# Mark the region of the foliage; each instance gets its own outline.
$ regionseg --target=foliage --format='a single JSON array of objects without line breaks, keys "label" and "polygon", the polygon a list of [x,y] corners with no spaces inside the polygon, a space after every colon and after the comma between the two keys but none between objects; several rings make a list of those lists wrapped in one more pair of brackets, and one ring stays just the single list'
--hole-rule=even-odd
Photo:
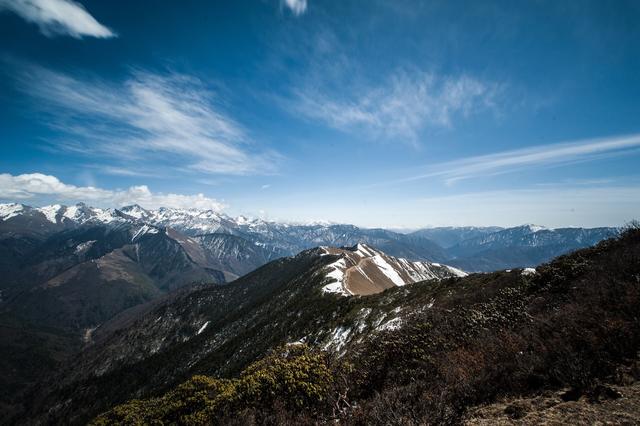
[{"label": "foliage", "polygon": [[286,411],[313,411],[314,407],[327,403],[333,383],[326,356],[321,353],[311,351],[306,345],[290,345],[278,349],[263,359],[252,364],[236,379],[218,379],[205,376],[195,376],[175,389],[160,397],[146,400],[134,400],[114,408],[93,421],[93,425],[126,424],[130,425],[143,424],[187,424],[191,425],[215,423],[236,412],[251,410],[254,418],[276,406]]}]

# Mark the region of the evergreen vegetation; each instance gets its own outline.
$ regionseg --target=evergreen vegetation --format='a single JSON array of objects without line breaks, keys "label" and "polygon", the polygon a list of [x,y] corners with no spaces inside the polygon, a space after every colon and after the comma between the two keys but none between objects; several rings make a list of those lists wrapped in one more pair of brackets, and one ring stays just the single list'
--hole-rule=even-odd
[{"label": "evergreen vegetation", "polygon": [[225,379],[197,376],[160,397],[120,405],[97,418],[94,424],[290,424],[340,421],[346,424],[453,424],[460,422],[469,408],[504,397],[535,394],[550,389],[571,389],[574,395],[601,395],[602,382],[616,382],[618,367],[636,361],[640,344],[640,229],[630,229],[620,237],[557,259],[538,268],[536,274],[529,275],[516,271],[485,274],[389,290],[381,295],[353,299],[347,312],[356,312],[358,307],[384,304],[389,307],[406,305],[412,307],[404,314],[399,328],[370,333],[341,356],[314,351],[304,346],[285,346],[246,368],[237,378]]}]

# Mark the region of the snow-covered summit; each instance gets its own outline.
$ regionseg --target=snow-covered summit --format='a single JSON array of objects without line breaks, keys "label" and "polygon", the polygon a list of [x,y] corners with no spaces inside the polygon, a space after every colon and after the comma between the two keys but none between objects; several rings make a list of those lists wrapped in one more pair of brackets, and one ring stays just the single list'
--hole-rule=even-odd
[{"label": "snow-covered summit", "polygon": [[15,203],[10,203],[8,204],[0,204],[0,220],[4,221],[21,214],[25,211],[26,206],[21,204]]},{"label": "snow-covered summit", "polygon": [[83,203],[79,203],[71,206],[66,206],[58,204],[35,208],[21,204],[11,203],[9,204],[0,204],[0,221],[7,221],[18,216],[26,216],[38,218],[53,224],[61,224],[66,222],[70,222],[78,224],[83,224],[90,221],[105,223],[110,223],[121,219],[114,209],[103,209],[90,207]]},{"label": "snow-covered summit", "polygon": [[545,230],[554,230],[540,225],[530,224],[525,224],[527,225],[523,225],[522,228],[529,231],[529,232],[534,233]]},{"label": "snow-covered summit", "polygon": [[458,269],[448,266],[430,262],[412,262],[405,259],[392,257],[365,244],[359,243],[353,247],[343,248],[321,247],[324,255],[338,255],[338,259],[327,267],[326,276],[331,282],[323,287],[323,291],[330,293],[337,293],[343,295],[364,295],[376,293],[395,286],[402,286],[424,280],[466,276],[466,273]]},{"label": "snow-covered summit", "polygon": [[137,204],[132,204],[134,205],[125,206],[119,209],[122,212],[127,215],[136,219],[142,220],[147,219],[151,216],[151,213]]}]

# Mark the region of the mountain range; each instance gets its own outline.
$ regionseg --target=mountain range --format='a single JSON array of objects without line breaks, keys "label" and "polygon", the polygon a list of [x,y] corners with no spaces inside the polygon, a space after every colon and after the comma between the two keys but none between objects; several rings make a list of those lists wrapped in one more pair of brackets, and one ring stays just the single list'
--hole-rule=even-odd
[{"label": "mountain range", "polygon": [[530,225],[504,229],[495,227],[430,228],[406,234],[380,229],[367,229],[345,224],[289,224],[242,217],[235,218],[210,210],[169,209],[147,210],[137,205],[114,209],[100,209],[81,204],[70,206],[55,205],[36,208],[19,204],[0,204],[0,298],[27,316],[49,321],[53,324],[78,328],[93,327],[120,311],[182,286],[197,282],[223,283],[232,281],[271,261],[319,246],[340,248],[365,244],[388,255],[411,262],[443,263],[468,272],[483,272],[521,267],[533,267],[563,253],[594,244],[603,239],[617,235],[618,228],[573,228],[551,229]]},{"label": "mountain range", "polygon": [[[279,342],[305,340],[329,347],[341,345],[342,340],[359,333],[335,326],[312,331],[306,322],[315,317],[322,324],[335,324],[335,318],[320,313],[329,299],[306,299],[306,291],[336,294],[340,297],[373,295],[394,288],[427,280],[460,279],[469,272],[532,267],[564,253],[619,234],[617,228],[576,228],[550,229],[529,225],[506,229],[495,227],[430,228],[406,234],[380,229],[368,229],[346,224],[289,224],[242,217],[235,218],[210,210],[160,208],[152,211],[136,205],[115,209],[101,209],[85,205],[32,207],[20,204],[0,204],[0,356],[4,361],[0,367],[0,410],[8,414],[24,409],[14,402],[24,400],[24,393],[56,367],[81,352],[90,358],[91,348],[120,338],[113,351],[104,345],[95,361],[85,357],[87,368],[74,368],[61,383],[80,383],[93,373],[102,376],[137,363],[147,363],[149,354],[171,359],[176,344],[189,347],[211,332],[207,329],[226,330],[224,339],[189,349],[188,363],[174,368],[188,375],[198,371],[199,365],[234,347],[239,353],[228,359],[218,372],[231,372]],[[137,339],[122,333],[135,321],[148,321],[157,313],[158,327],[180,327],[170,332],[171,338]],[[261,342],[244,339],[254,330],[263,330],[266,311],[282,318],[267,328],[274,338]],[[204,312],[189,305],[188,311],[162,311],[174,301],[195,297]],[[290,312],[297,312],[305,332],[293,335],[285,324],[296,320]],[[299,300],[290,294],[278,296],[281,287],[298,286],[304,294]],[[188,315],[189,322],[170,323],[181,315]],[[299,308],[311,302],[306,315]],[[385,320],[376,326],[395,327]],[[135,329],[138,338],[148,332]],[[157,379],[166,386],[166,379],[161,374]],[[149,334],[157,326],[149,324]],[[159,368],[152,360],[149,368]]]},{"label": "mountain range", "polygon": [[[631,229],[621,236],[533,268],[468,275],[454,268],[394,258],[364,244],[342,249],[319,247],[273,261],[229,284],[184,287],[138,308],[121,313],[97,328],[77,357],[28,394],[22,416],[40,424],[82,424],[94,418],[92,424],[204,423],[227,424],[308,424],[313,423],[376,424],[490,424],[506,417],[504,424],[532,413],[532,419],[548,408],[517,405],[519,396],[544,398],[549,407],[559,407],[564,401],[573,403],[565,409],[588,416],[594,408],[585,399],[594,398],[602,403],[622,397],[621,386],[635,383],[633,361],[640,346],[637,324],[640,231]],[[477,412],[469,409],[498,401],[508,407],[498,413]],[[630,414],[604,413],[613,421],[638,418]],[[374,290],[363,284],[367,277],[387,288]]]},{"label": "mountain range", "polygon": [[[482,272],[515,267],[531,267],[567,251],[588,246],[618,233],[618,228],[549,228],[533,225],[525,225],[512,228],[490,227],[444,227],[423,229],[406,234],[383,229],[368,229],[346,224],[290,224],[243,217],[234,218],[212,210],[162,208],[149,211],[137,205],[127,206],[120,209],[98,209],[81,203],[70,207],[58,205],[35,208],[19,204],[0,204],[0,234],[39,238],[46,237],[60,231],[85,225],[109,225],[145,223],[158,228],[170,228],[189,237],[196,237],[217,252],[215,258],[224,258],[224,252],[242,251],[240,246],[247,250],[250,245],[263,249],[254,255],[259,258],[266,256],[267,260],[295,254],[303,250],[323,245],[335,247],[352,246],[358,243],[368,244],[390,255],[416,261],[422,260],[464,265],[466,270]],[[499,251],[506,248],[512,255],[501,261]],[[231,268],[228,272],[240,275],[247,270],[235,271]]]}]

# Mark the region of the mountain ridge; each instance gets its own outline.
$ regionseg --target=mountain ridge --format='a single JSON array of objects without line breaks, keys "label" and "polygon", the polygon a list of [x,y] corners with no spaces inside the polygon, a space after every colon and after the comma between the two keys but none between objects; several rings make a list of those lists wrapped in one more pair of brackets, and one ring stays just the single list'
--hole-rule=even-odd
[{"label": "mountain ridge", "polygon": [[[637,287],[639,235],[636,231],[565,256],[532,270],[516,270],[432,280],[390,288],[374,295],[345,297],[322,290],[330,281],[330,265],[340,259],[341,253],[332,254],[321,248],[308,250],[293,257],[273,261],[231,284],[188,289],[114,328],[76,359],[72,368],[45,388],[51,394],[37,396],[33,415],[52,421],[61,418],[77,424],[116,404],[134,397],[137,401],[110,413],[116,424],[124,413],[136,413],[149,421],[156,410],[141,403],[138,399],[158,396],[202,374],[227,380],[246,373],[246,367],[282,345],[304,345],[324,351],[335,360],[336,380],[347,377],[343,397],[349,401],[344,420],[380,416],[390,422],[395,412],[386,413],[397,389],[407,393],[403,405],[390,405],[396,409],[414,407],[417,400],[427,404],[419,416],[435,415],[434,422],[445,422],[465,413],[458,409],[493,400],[492,389],[522,392],[581,383],[585,376],[598,378],[613,367],[608,364],[579,363],[581,354],[605,357],[613,362],[637,354],[637,333],[627,339],[628,325],[637,322]],[[480,376],[468,374],[469,368],[479,368]],[[199,404],[186,406],[184,410],[198,410]],[[387,393],[385,399],[376,398],[375,392]],[[443,401],[428,395],[446,395]],[[342,360],[353,367],[340,367]],[[549,336],[549,321],[555,324]],[[424,387],[411,387],[417,381]],[[331,405],[325,407],[331,417]],[[64,395],[65,405],[57,395]],[[270,412],[269,406],[258,408]],[[602,321],[603,315],[613,321]]]},{"label": "mountain ridge", "polygon": [[[156,226],[172,228],[190,237],[212,234],[227,234],[242,238],[250,244],[264,248],[274,256],[288,256],[313,247],[324,245],[340,247],[364,243],[379,249],[392,256],[405,258],[412,261],[426,261],[448,263],[466,270],[487,272],[492,270],[534,266],[567,251],[591,245],[602,239],[617,235],[620,229],[612,227],[590,228],[547,228],[535,225],[523,225],[511,228],[491,227],[451,227],[429,228],[403,234],[379,228],[362,228],[346,224],[308,224],[304,225],[274,222],[240,216],[234,219],[222,213],[210,210],[163,208],[148,210],[134,204],[117,209],[95,209],[81,203],[71,208],[58,205],[36,208],[14,204],[0,205],[0,234],[11,228],[10,223],[21,217],[20,210],[33,222],[40,219],[39,227],[31,225],[27,228],[42,230],[34,233],[38,237],[59,231],[61,227],[68,227],[93,222],[98,222],[111,225],[128,221],[148,223]],[[514,247],[512,253],[495,253],[491,250]],[[224,254],[214,253],[212,258],[220,258]],[[247,271],[228,271],[236,275]],[[507,261],[500,261],[500,255],[505,255]],[[14,228],[22,229],[26,226],[17,224]],[[256,257],[265,257],[263,252]],[[503,247],[496,247],[499,242]]]}]

